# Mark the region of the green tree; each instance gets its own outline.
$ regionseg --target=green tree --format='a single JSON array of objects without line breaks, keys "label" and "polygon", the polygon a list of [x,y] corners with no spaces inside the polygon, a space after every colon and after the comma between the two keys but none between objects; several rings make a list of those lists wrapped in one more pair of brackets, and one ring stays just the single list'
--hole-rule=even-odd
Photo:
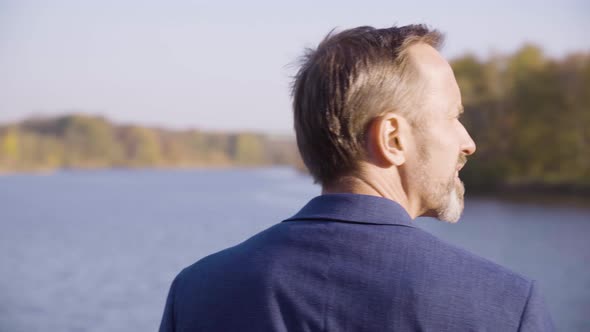
[{"label": "green tree", "polygon": [[153,166],[157,165],[162,161],[160,141],[156,133],[151,129],[135,126],[124,128],[122,135],[126,150],[126,164],[133,166]]},{"label": "green tree", "polygon": [[113,161],[120,159],[121,153],[121,149],[115,140],[112,125],[103,118],[86,116],[87,115],[72,115],[59,118],[57,122],[57,129],[64,142],[65,151],[64,162],[66,167],[104,167],[112,164]]},{"label": "green tree", "polygon": [[230,154],[235,162],[241,165],[254,165],[264,163],[264,151],[261,136],[248,133],[243,133],[231,136]]}]

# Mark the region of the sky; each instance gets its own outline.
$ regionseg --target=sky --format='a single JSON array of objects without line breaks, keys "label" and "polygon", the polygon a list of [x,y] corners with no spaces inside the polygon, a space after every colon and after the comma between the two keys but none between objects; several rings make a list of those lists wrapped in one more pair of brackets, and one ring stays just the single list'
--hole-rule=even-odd
[{"label": "sky", "polygon": [[511,53],[527,42],[540,45],[549,56],[560,57],[574,51],[590,51],[590,0],[537,1],[346,1],[186,1],[54,0],[50,1],[0,0],[0,123],[12,122],[36,115],[50,115],[76,112],[105,116],[115,122],[181,129],[191,128],[218,131],[257,131],[289,135],[292,131],[290,80],[297,70],[296,61],[306,47],[314,47],[332,28],[345,29],[367,24],[378,28],[416,23],[424,23],[445,33],[446,41],[441,53],[450,59],[469,52],[484,58],[493,53]]}]

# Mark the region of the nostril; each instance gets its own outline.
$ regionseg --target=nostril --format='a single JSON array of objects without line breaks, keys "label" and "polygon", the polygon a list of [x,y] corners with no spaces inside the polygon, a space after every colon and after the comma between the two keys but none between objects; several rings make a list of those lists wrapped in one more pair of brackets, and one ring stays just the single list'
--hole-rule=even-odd
[{"label": "nostril", "polygon": [[469,140],[463,151],[466,155],[470,155],[476,152],[476,145],[472,138],[470,137],[469,136]]}]

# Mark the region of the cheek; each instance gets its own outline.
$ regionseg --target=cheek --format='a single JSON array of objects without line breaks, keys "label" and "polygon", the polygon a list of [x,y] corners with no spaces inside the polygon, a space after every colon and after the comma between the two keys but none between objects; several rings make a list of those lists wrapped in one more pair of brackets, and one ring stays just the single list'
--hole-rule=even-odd
[{"label": "cheek", "polygon": [[431,160],[432,165],[435,169],[433,171],[439,178],[447,180],[451,174],[454,177],[459,156],[459,152],[457,149],[457,145],[450,141],[440,139],[436,144],[436,148],[432,150]]}]

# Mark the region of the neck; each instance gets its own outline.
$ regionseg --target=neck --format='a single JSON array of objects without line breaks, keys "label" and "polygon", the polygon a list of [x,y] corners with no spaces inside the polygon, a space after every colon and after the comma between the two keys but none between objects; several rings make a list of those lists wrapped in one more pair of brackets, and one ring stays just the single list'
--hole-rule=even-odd
[{"label": "neck", "polygon": [[394,171],[395,175],[392,180],[391,172],[382,171],[369,173],[360,171],[358,175],[349,175],[341,177],[337,180],[330,184],[322,186],[322,194],[339,193],[350,193],[377,196],[386,198],[396,202],[402,206],[414,220],[419,214],[418,207],[411,203],[406,192],[403,187],[401,179],[397,171]]}]

